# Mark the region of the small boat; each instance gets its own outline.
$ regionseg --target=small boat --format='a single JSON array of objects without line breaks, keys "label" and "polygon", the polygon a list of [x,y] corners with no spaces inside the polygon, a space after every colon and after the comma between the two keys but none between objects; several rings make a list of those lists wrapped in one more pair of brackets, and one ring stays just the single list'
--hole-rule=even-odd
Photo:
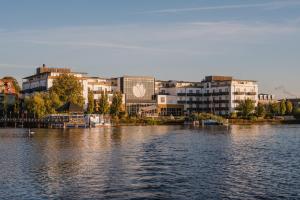
[{"label": "small boat", "polygon": [[202,120],[202,126],[217,125],[222,125],[224,124],[215,120],[209,119],[207,120]]}]

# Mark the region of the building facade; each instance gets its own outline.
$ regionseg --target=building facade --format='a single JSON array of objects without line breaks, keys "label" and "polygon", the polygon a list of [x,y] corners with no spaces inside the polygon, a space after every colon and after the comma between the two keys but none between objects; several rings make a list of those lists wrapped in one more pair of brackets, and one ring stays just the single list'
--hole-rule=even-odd
[{"label": "building facade", "polygon": [[240,102],[247,99],[251,99],[257,106],[258,100],[258,86],[256,81],[248,80],[239,80],[232,77],[218,76],[207,76],[203,81],[199,82],[179,82],[168,87],[161,87],[159,90],[159,94],[163,94],[177,96],[177,103],[184,106],[184,111],[186,114],[190,114],[194,112],[205,112],[217,114],[222,115],[228,115],[231,113],[236,111],[236,107],[238,106]]},{"label": "building facade", "polygon": [[139,76],[125,76],[118,78],[118,85],[121,93],[125,95],[125,105],[127,113],[130,115],[140,114],[142,112],[150,114],[156,112],[156,109],[154,109],[154,106],[156,106],[155,96],[155,80],[153,77]]},{"label": "building facade", "polygon": [[52,87],[53,83],[54,80],[59,76],[63,74],[66,74],[75,76],[79,81],[82,85],[82,94],[85,100],[85,108],[87,104],[88,88],[88,82],[87,73],[73,72],[68,68],[50,68],[43,64],[43,66],[36,69],[36,73],[33,75],[23,78],[22,87],[22,92],[24,96],[27,96],[32,94],[36,92],[40,92],[47,91]]},{"label": "building facade", "polygon": [[268,104],[278,102],[276,99],[274,95],[270,94],[258,94],[258,102],[262,104]]}]

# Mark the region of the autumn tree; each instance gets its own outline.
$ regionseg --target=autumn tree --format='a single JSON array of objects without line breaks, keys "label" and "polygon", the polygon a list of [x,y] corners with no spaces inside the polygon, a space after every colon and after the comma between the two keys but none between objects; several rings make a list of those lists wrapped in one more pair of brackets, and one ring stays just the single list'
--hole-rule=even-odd
[{"label": "autumn tree", "polygon": [[279,115],[280,111],[280,105],[276,102],[272,103],[269,105],[269,107],[270,113],[274,116]]},{"label": "autumn tree", "polygon": [[106,93],[102,92],[100,97],[99,100],[99,111],[98,109],[99,114],[108,114],[109,112],[110,106],[109,108],[108,95]]},{"label": "autumn tree", "polygon": [[293,106],[292,102],[288,100],[287,102],[286,100],[286,113],[288,114],[292,114],[293,112]]},{"label": "autumn tree", "polygon": [[250,116],[250,114],[254,112],[255,108],[255,106],[254,101],[250,99],[246,99],[246,100],[241,101],[236,109],[240,112],[241,116],[246,117],[246,118]]},{"label": "autumn tree", "polygon": [[117,92],[115,93],[114,93],[111,106],[110,110],[110,114],[113,116],[119,116],[121,111],[122,111],[122,94],[118,92]]},{"label": "autumn tree", "polygon": [[257,107],[256,108],[256,115],[259,117],[264,117],[266,114],[266,110],[265,106],[261,103],[258,103]]},{"label": "autumn tree", "polygon": [[88,92],[88,102],[87,113],[91,114],[92,113],[94,112],[94,106],[95,108],[94,101],[94,96],[93,91],[89,89]]},{"label": "autumn tree", "polygon": [[80,106],[83,106],[84,102],[83,93],[83,87],[78,78],[72,75],[64,74],[63,74],[59,76],[53,81],[53,85],[50,89],[50,93],[54,93],[54,94],[58,95],[60,101],[64,103],[70,102],[71,103],[76,104]]},{"label": "autumn tree", "polygon": [[287,111],[286,106],[286,100],[282,100],[279,105],[279,114],[282,116],[286,114],[286,109]]},{"label": "autumn tree", "polygon": [[25,107],[27,111],[35,117],[40,118],[46,115],[46,108],[44,99],[42,93],[36,93],[29,97],[26,97],[25,100]]}]

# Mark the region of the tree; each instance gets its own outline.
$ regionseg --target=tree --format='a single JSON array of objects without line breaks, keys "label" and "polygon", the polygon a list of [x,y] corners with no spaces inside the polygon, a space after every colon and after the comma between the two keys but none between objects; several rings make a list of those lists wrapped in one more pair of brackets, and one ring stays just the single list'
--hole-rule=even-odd
[{"label": "tree", "polygon": [[40,93],[35,93],[34,95],[25,98],[25,107],[28,112],[38,118],[40,118],[46,115],[46,108],[44,99],[42,94]]},{"label": "tree", "polygon": [[110,111],[111,115],[114,116],[118,116],[122,110],[122,97],[121,93],[117,92],[115,93],[114,93],[111,106]]},{"label": "tree", "polygon": [[247,99],[245,100],[240,102],[240,103],[237,108],[237,109],[243,117],[247,117],[245,118],[249,117],[250,114],[253,113],[254,109],[255,111],[255,106],[254,101],[250,100],[252,99]]},{"label": "tree", "polygon": [[2,80],[12,80],[14,88],[16,92],[17,95],[20,91],[21,90],[18,82],[14,77],[6,76],[7,77],[3,77]]},{"label": "tree", "polygon": [[268,106],[270,106],[270,113],[274,116],[278,115],[280,111],[280,106],[277,102],[273,102],[275,103],[272,103]]},{"label": "tree", "polygon": [[60,101],[59,97],[56,93],[50,92],[46,93],[42,93],[42,97],[43,97],[46,110],[46,114],[54,114],[56,113],[56,109],[60,107],[63,103]]},{"label": "tree", "polygon": [[292,114],[293,112],[293,106],[292,102],[288,100],[287,102],[286,100],[286,113],[288,114]]},{"label": "tree", "polygon": [[108,114],[109,112],[110,106],[109,108],[108,95],[106,93],[102,92],[100,97],[99,100],[99,108],[98,112],[101,114]]},{"label": "tree", "polygon": [[279,105],[279,114],[282,116],[286,114],[286,109],[287,111],[286,106],[286,100],[282,100]]},{"label": "tree", "polygon": [[293,112],[293,114],[296,119],[300,119],[300,108],[295,108]]},{"label": "tree", "polygon": [[260,103],[259,102],[256,108],[256,115],[259,117],[264,117],[266,114],[266,109],[264,105]]},{"label": "tree", "polygon": [[82,85],[79,81],[75,76],[66,74],[63,74],[59,76],[53,81],[53,85],[50,89],[50,93],[54,93],[54,94],[58,95],[59,99],[62,103],[66,103],[68,102],[79,105],[79,106],[83,106],[84,102],[83,94],[83,89]]},{"label": "tree", "polygon": [[88,93],[88,103],[87,112],[90,114],[94,112],[94,97],[93,90],[92,92],[89,88]]}]

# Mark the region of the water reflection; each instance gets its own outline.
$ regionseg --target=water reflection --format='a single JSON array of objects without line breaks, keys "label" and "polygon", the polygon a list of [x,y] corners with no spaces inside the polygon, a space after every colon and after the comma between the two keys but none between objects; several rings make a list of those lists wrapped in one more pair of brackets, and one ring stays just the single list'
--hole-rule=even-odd
[{"label": "water reflection", "polygon": [[0,199],[47,199],[51,198],[70,199],[144,199],[221,199],[226,198],[249,199],[267,198],[274,199],[295,199],[299,197],[300,173],[299,126],[249,126],[211,127],[201,129],[176,126],[136,126],[90,129],[77,129],[63,130],[37,129],[33,138],[27,138],[26,130],[18,129],[4,129],[0,130],[0,163],[1,182],[0,187]]}]

